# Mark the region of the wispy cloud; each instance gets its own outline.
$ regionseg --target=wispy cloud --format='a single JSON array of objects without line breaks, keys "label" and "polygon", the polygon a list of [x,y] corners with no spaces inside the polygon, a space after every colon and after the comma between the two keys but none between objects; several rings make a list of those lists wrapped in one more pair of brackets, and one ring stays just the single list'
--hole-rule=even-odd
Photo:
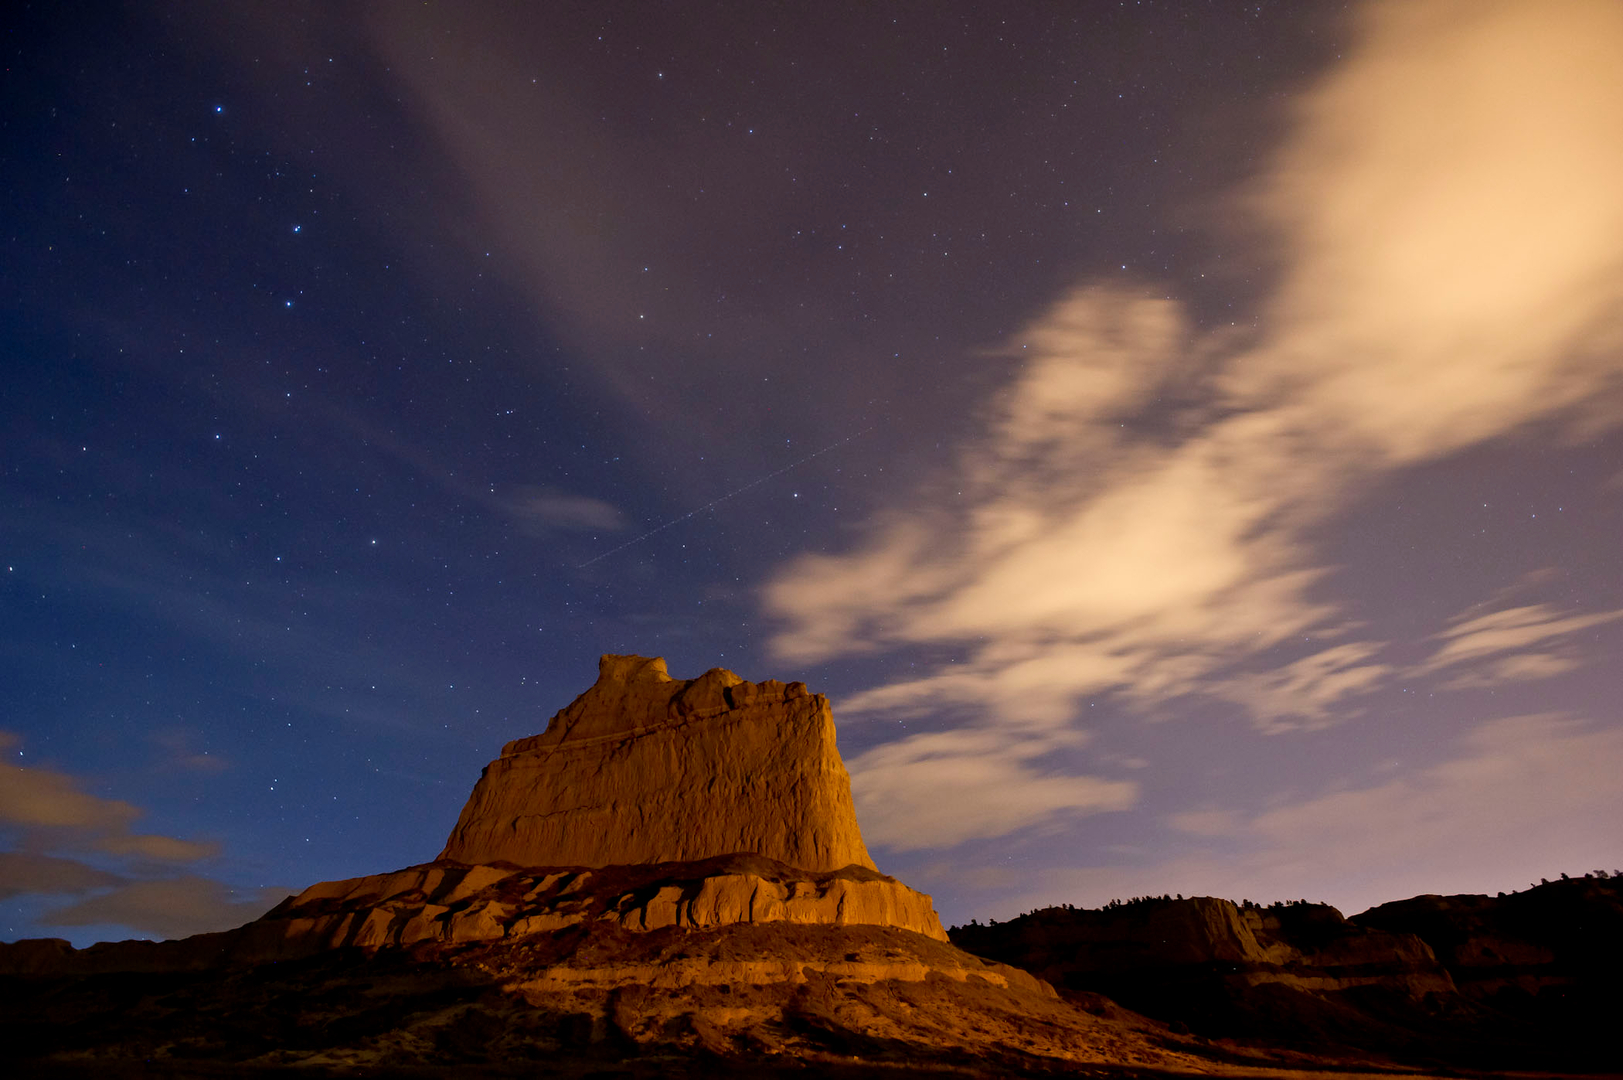
[{"label": "wispy cloud", "polygon": [[[217,854],[218,844],[133,832],[133,823],[143,812],[128,802],[87,794],[71,776],[54,770],[3,763],[0,767],[0,829],[21,832],[36,844],[50,844],[119,855],[134,855],[162,861],[191,862]],[[17,745],[18,736],[0,731],[0,750]]]},{"label": "wispy cloud", "polygon": [[119,875],[87,865],[77,860],[30,852],[0,851],[0,900],[34,893],[53,895],[76,895],[122,883],[125,879]]},{"label": "wispy cloud", "polygon": [[[219,854],[218,843],[136,832],[132,825],[143,813],[133,803],[89,794],[74,777],[54,769],[0,763],[0,834],[21,850],[0,851],[0,900],[38,895],[55,903],[37,919],[42,926],[120,925],[136,933],[172,937],[233,927],[260,915],[280,896],[264,901],[265,889],[246,899],[219,881],[180,871]],[[0,750],[12,750],[21,743],[15,734],[0,731]]]},{"label": "wispy cloud", "polygon": [[430,447],[398,435],[393,429],[350,406],[316,398],[306,406],[332,428],[360,441],[364,447],[392,458],[414,470],[456,498],[469,501],[491,513],[512,521],[522,535],[537,538],[564,532],[614,532],[628,526],[622,511],[604,500],[578,494],[547,484],[478,482],[447,464]]},{"label": "wispy cloud", "polygon": [[614,532],[625,528],[625,518],[617,508],[603,500],[571,494],[547,487],[530,485],[516,485],[497,494],[497,502],[528,536],[542,536],[562,531]]},{"label": "wispy cloud", "polygon": [[1581,666],[1581,661],[1574,657],[1534,652],[1499,658],[1458,674],[1440,685],[1444,690],[1463,690],[1492,688],[1513,683],[1550,678],[1572,671]]},{"label": "wispy cloud", "polygon": [[1393,668],[1383,663],[1363,663],[1380,649],[1367,641],[1333,647],[1268,671],[1236,675],[1209,686],[1209,693],[1245,706],[1261,730],[1270,731],[1317,727],[1357,714],[1358,710],[1345,702],[1384,683]]},{"label": "wispy cloud", "polygon": [[1510,678],[1535,678],[1569,669],[1576,664],[1569,661],[1562,665],[1561,658],[1542,654],[1507,657],[1501,655],[1568,637],[1586,629],[1623,619],[1623,609],[1584,615],[1561,615],[1545,605],[1530,605],[1497,611],[1483,615],[1457,617],[1451,626],[1435,637],[1443,643],[1432,656],[1415,669],[1414,674],[1423,674],[1496,656],[1495,670],[1503,671]]},{"label": "wispy cloud", "polygon": [[[1548,874],[1564,867],[1596,868],[1615,854],[1615,823],[1623,818],[1623,793],[1614,780],[1623,768],[1623,729],[1603,729],[1560,714],[1536,714],[1487,721],[1468,735],[1453,758],[1431,768],[1371,786],[1353,787],[1278,806],[1250,817],[1235,815],[1227,822],[1176,819],[1171,823],[1202,836],[1224,836],[1241,844],[1242,853],[1233,858],[1227,887],[1269,888],[1276,896],[1298,896],[1314,890],[1354,890],[1377,869],[1385,887],[1423,891],[1485,889],[1501,860],[1541,851]],[[1392,899],[1403,893],[1378,896],[1351,892],[1357,904]],[[1201,874],[1209,880],[1216,868],[1208,867]]]},{"label": "wispy cloud", "polygon": [[985,730],[918,734],[871,750],[852,760],[853,791],[867,840],[896,851],[951,845],[968,840],[1001,835],[1066,812],[1085,813],[1128,809],[1136,802],[1137,786],[1132,782],[1050,772],[1043,768],[1042,760],[1057,748],[1054,740],[1042,738],[1011,738]]},{"label": "wispy cloud", "polygon": [[207,749],[201,750],[196,749],[189,733],[176,729],[153,732],[149,739],[165,752],[166,759],[164,763],[167,767],[197,773],[217,773],[229,770],[233,763],[224,755]]}]

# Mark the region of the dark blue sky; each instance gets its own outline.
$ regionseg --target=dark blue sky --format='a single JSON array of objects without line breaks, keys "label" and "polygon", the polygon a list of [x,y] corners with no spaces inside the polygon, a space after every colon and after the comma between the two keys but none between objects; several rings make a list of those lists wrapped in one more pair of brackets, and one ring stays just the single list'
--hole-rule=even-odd
[{"label": "dark blue sky", "polygon": [[604,651],[663,655],[679,677],[724,665],[751,679],[802,679],[833,698],[863,823],[881,866],[933,894],[948,921],[1148,891],[1322,898],[1353,908],[1414,892],[1523,887],[1529,878],[1623,861],[1617,616],[1623,614],[1619,162],[1623,39],[1610,6],[1572,1],[1537,19],[1529,5],[1049,5],[993,14],[982,5],[498,5],[32,6],[6,30],[0,174],[7,205],[0,272],[0,687],[0,936],[157,936],[231,924],[308,883],[431,859],[485,762],[586,688]]}]

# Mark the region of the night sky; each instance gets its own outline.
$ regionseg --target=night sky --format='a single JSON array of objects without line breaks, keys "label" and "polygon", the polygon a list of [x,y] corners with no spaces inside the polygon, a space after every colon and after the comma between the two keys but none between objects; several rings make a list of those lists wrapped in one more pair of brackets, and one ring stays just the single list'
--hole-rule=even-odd
[{"label": "night sky", "polygon": [[1160,892],[1328,901],[1349,912],[1416,893],[1515,890],[1543,878],[1623,865],[1623,6],[1609,0],[1294,3],[35,4],[6,20],[0,110],[0,938],[170,936],[237,925],[304,885],[431,860],[485,763],[589,687],[602,652],[662,655],[679,678],[722,665],[750,679],[800,680],[831,697],[865,835],[880,868],[933,895],[947,923]]}]

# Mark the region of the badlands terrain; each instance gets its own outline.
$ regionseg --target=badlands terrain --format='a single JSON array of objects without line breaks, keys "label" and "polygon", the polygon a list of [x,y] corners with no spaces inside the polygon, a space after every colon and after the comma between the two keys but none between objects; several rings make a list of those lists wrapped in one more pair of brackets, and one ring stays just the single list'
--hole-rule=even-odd
[{"label": "badlands terrain", "polygon": [[1623,1070],[1615,1028],[1622,1011],[1623,887],[1611,876],[1561,880],[1505,897],[1415,897],[1347,918],[1325,905],[1240,906],[1214,898],[1143,898],[1097,910],[1052,907],[998,924],[943,929],[928,897],[877,871],[861,838],[827,700],[799,684],[751,683],[718,668],[690,681],[671,678],[660,659],[606,655],[594,686],[555,716],[542,734],[509,743],[483,773],[439,857],[392,873],[315,884],[243,928],[174,941],[105,943],[78,950],[54,938],[0,944],[0,1059],[12,1075],[65,1076],[713,1076],[1308,1076],[1605,1073]]}]

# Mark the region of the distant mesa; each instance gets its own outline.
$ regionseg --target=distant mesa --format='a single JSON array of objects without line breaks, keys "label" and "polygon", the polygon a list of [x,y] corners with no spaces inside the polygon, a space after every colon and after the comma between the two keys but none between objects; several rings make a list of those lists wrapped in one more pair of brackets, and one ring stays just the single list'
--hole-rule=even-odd
[{"label": "distant mesa", "polygon": [[749,682],[719,667],[689,681],[672,679],[662,658],[608,655],[600,658],[598,682],[552,718],[544,733],[510,742],[481,776],[440,858],[470,864],[512,863],[516,866],[602,866],[696,861],[728,854],[756,854],[808,872],[834,871],[850,866],[876,869],[861,837],[852,801],[849,776],[837,752],[833,717],[826,697],[808,692],[803,683]]}]

